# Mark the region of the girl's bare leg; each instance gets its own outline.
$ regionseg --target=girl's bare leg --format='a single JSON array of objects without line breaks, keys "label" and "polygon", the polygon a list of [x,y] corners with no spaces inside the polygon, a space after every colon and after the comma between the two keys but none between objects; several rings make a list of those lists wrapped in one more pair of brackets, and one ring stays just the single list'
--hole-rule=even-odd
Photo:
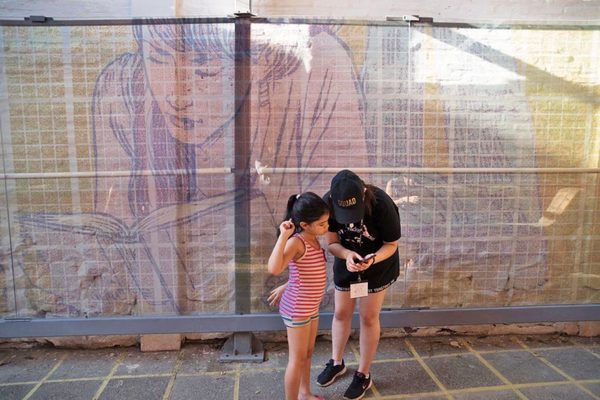
[{"label": "girl's bare leg", "polygon": [[308,346],[306,356],[306,361],[304,371],[301,379],[299,391],[299,400],[315,400],[318,398],[312,394],[310,384],[310,375],[312,355],[314,350],[316,337],[318,328],[318,319],[315,319],[309,324],[310,330],[308,341]]},{"label": "girl's bare leg", "polygon": [[369,374],[371,364],[376,353],[380,337],[380,313],[385,295],[386,290],[375,293],[371,293],[366,297],[361,298],[359,302],[360,324],[360,361],[358,371],[364,374]]},{"label": "girl's bare leg", "polygon": [[352,317],[355,305],[355,299],[350,298],[350,292],[335,290],[335,297],[334,302],[335,310],[332,325],[332,359],[339,361],[342,360],[345,348],[350,334]]},{"label": "girl's bare leg", "polygon": [[287,333],[289,353],[288,362],[284,378],[286,400],[298,400],[300,386],[305,369],[306,359],[306,355],[308,351],[308,345],[311,332],[311,323],[301,327],[287,328]]}]

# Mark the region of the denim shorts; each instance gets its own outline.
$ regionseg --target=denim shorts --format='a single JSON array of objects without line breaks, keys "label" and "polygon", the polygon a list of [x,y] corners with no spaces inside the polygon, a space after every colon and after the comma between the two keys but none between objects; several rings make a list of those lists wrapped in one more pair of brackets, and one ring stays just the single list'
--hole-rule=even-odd
[{"label": "denim shorts", "polygon": [[319,318],[319,313],[318,313],[306,318],[292,318],[288,316],[281,314],[280,314],[286,327],[290,328],[301,327],[307,325],[313,321],[314,320]]}]

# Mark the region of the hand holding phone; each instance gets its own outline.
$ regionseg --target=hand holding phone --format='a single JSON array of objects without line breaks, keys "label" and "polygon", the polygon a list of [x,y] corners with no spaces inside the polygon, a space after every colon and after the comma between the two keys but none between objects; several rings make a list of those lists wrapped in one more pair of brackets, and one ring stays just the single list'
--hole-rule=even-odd
[{"label": "hand holding phone", "polygon": [[361,263],[365,263],[369,261],[370,260],[375,258],[375,254],[373,253],[371,253],[360,260],[357,262]]}]

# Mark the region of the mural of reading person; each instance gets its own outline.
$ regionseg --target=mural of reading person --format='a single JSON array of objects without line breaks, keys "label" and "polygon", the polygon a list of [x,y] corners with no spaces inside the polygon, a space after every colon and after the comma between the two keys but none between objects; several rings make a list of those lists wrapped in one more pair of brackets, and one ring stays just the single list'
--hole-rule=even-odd
[{"label": "mural of reading person", "polygon": [[[223,169],[233,167],[234,77],[234,33],[232,24],[152,24],[133,26],[133,34],[138,48],[133,52],[121,54],[105,67],[98,77],[93,99],[93,141],[96,171],[94,213],[65,215],[37,214],[25,219],[26,224],[95,238],[100,254],[98,264],[112,275],[117,271],[127,276],[126,286],[135,294],[132,301],[139,312],[233,312],[234,291],[233,207],[235,200],[232,175],[220,172],[202,173],[209,168]],[[338,167],[350,162],[355,166],[366,165],[362,116],[362,97],[347,48],[331,29],[305,25],[284,26],[252,24],[251,81],[245,100],[251,103],[252,159],[267,165],[281,167]],[[252,236],[260,238],[260,231],[274,231],[277,216],[274,211],[290,192],[299,192],[309,187],[326,188],[329,180],[321,174],[294,173],[269,176],[269,185],[259,185],[254,174],[252,185]],[[103,313],[102,308],[90,312]]]},{"label": "mural of reading person", "polygon": [[[132,38],[118,36],[118,42],[131,40],[135,50],[117,55],[99,74],[93,98],[93,148],[95,165],[94,208],[87,213],[21,215],[35,246],[36,264],[24,268],[30,286],[46,297],[30,300],[31,307],[59,314],[154,312],[227,312],[233,309],[233,180],[230,173],[201,174],[197,170],[233,166],[234,79],[234,41],[232,24],[159,24],[134,26]],[[275,25],[252,23],[251,82],[247,98],[251,108],[252,160],[272,167],[292,167],[301,173],[270,174],[268,186],[252,175],[252,252],[258,262],[274,239],[278,206],[285,201],[285,194],[310,190],[324,194],[331,176],[302,172],[304,168],[415,167],[535,167],[534,137],[524,89],[515,60],[509,57],[510,31],[486,31],[437,28],[431,33],[414,31],[410,42],[407,28],[372,26],[356,35],[365,45],[361,52],[354,42],[341,40],[337,28],[318,25]],[[543,287],[546,264],[537,179],[527,174],[411,174],[364,177],[383,188],[389,179],[388,191],[400,208],[405,235],[400,243],[400,256],[406,263],[405,287],[396,284],[388,297],[392,304],[431,305],[507,304],[529,298],[529,290]],[[76,265],[65,280],[54,274],[55,264],[63,269],[65,264]],[[355,75],[352,53],[365,55],[360,76]],[[262,287],[252,293],[253,302],[269,291]]]}]

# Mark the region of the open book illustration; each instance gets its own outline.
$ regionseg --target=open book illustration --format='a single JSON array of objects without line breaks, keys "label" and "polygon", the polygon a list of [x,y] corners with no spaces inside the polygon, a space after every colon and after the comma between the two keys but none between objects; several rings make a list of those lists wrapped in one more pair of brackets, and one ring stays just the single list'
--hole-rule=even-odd
[{"label": "open book illustration", "polygon": [[[115,216],[104,213],[78,213],[74,214],[40,213],[20,216],[19,221],[22,225],[95,237],[100,246],[100,250],[108,260],[106,249],[110,246],[116,249],[133,281],[136,291],[150,304],[163,306],[168,305],[175,313],[180,311],[170,286],[165,280],[158,261],[154,256],[150,246],[146,241],[146,235],[163,230],[167,231],[167,236],[170,240],[168,229],[188,223],[204,216],[210,215],[232,207],[242,197],[242,193],[232,191],[188,203],[182,203],[163,207],[153,211],[130,226]],[[155,301],[156,295],[153,289],[140,284],[138,275],[140,270],[138,263],[142,258],[150,263],[153,273],[160,283],[163,293],[162,300]],[[179,266],[190,281],[188,269],[182,257],[178,257]],[[171,241],[176,250],[176,244]]]},{"label": "open book illustration", "polygon": [[69,232],[109,239],[115,242],[126,243],[137,243],[141,234],[150,233],[180,225],[196,219],[204,215],[208,215],[232,206],[240,196],[230,192],[188,203],[181,203],[156,209],[130,226],[126,224],[121,220],[113,215],[101,212],[69,214],[39,213],[21,216],[19,220],[21,224],[30,226],[43,227],[53,230]]}]

